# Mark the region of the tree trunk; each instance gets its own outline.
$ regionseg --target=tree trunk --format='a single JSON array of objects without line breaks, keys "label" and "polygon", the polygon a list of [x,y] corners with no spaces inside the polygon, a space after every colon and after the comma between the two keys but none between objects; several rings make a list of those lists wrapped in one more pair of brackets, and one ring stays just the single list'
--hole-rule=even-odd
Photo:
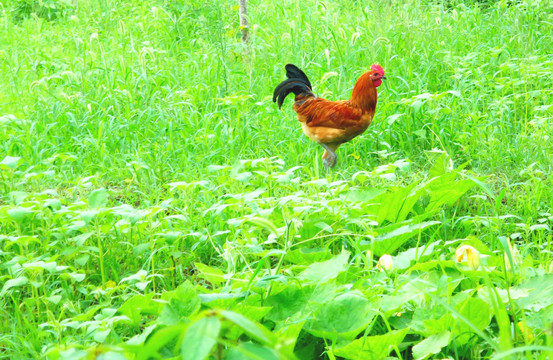
[{"label": "tree trunk", "polygon": [[239,9],[240,27],[242,34],[242,35],[241,39],[243,43],[248,43],[249,41],[249,24],[247,16],[247,0],[239,0]]}]

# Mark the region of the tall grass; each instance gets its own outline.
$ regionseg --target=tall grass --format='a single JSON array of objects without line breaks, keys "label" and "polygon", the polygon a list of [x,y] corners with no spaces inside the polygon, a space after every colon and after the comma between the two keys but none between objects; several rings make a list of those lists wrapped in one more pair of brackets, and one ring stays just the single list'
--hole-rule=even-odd
[{"label": "tall grass", "polygon": [[[251,43],[241,43],[236,4],[222,1],[52,1],[11,0],[0,5],[0,291],[0,358],[74,358],[95,352],[136,358],[186,356],[225,358],[379,358],[391,355],[401,358],[450,357],[454,358],[501,357],[521,353],[536,359],[551,350],[551,292],[552,154],[551,136],[553,62],[552,1],[445,2],[435,1],[312,1],[250,2]],[[272,90],[284,77],[284,64],[295,63],[307,73],[318,95],[331,99],[348,99],[355,79],[377,61],[384,67],[388,80],[380,89],[376,118],[366,133],[338,149],[339,163],[333,172],[323,173],[321,148],[303,136],[288,99],[280,111],[272,101]],[[469,243],[483,255],[478,270],[453,261],[456,246]],[[393,254],[395,267],[386,273],[375,267],[379,255]],[[353,318],[335,317],[348,309]]]}]

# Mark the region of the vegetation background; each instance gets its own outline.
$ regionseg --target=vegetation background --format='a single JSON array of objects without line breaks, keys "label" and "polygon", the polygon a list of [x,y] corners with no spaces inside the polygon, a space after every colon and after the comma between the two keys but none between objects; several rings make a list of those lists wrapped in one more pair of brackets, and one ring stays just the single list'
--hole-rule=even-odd
[{"label": "vegetation background", "polygon": [[[0,359],[102,359],[338,359],[513,358],[544,359],[553,356],[552,185],[553,49],[553,2],[549,0],[492,1],[372,0],[249,1],[250,42],[242,44],[237,2],[172,0],[78,0],[5,0],[0,2]],[[306,71],[318,95],[331,99],[348,99],[355,79],[377,61],[384,67],[388,80],[380,89],[376,118],[367,132],[339,149],[339,165],[328,174],[323,172],[320,147],[303,136],[288,98],[281,112],[272,101],[272,90],[284,77],[284,65],[292,62]]]}]

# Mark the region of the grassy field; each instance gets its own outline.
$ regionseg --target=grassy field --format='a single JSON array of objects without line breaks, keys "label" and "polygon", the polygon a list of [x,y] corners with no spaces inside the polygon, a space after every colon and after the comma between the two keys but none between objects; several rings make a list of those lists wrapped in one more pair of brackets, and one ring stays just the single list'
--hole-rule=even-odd
[{"label": "grassy field", "polygon": [[[251,43],[241,44],[237,1],[130,0],[9,0],[0,2],[0,359],[427,359],[547,359],[553,357],[553,177],[553,0],[480,2],[424,0],[392,1],[249,1]],[[284,64],[295,63],[306,71],[318,95],[334,100],[349,98],[354,81],[376,61],[384,67],[388,80],[380,89],[376,118],[366,133],[338,149],[338,166],[326,174],[320,158],[323,149],[303,136],[288,98],[281,111],[272,101],[273,88],[285,78]]]}]

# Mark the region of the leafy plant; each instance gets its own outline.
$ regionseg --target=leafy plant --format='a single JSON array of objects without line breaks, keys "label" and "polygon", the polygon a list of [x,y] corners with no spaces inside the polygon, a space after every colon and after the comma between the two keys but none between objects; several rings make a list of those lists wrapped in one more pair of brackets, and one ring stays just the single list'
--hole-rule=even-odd
[{"label": "leafy plant", "polygon": [[[0,358],[85,359],[99,357],[122,359],[200,358],[209,359],[309,359],[548,358],[553,352],[551,293],[552,170],[551,123],[551,44],[549,30],[552,1],[482,2],[371,2],[315,1],[250,4],[248,52],[240,41],[236,9],[224,2],[126,1],[79,2],[18,0],[4,3],[0,21],[0,223]],[[317,148],[304,138],[288,106],[278,111],[270,96],[288,61],[309,70],[318,96],[346,99],[353,83],[371,62],[381,63],[389,78],[381,89],[376,117],[366,133],[343,147],[344,161],[332,172],[324,173]]]},{"label": "leafy plant", "polygon": [[33,14],[40,18],[50,21],[65,17],[72,12],[75,6],[72,1],[68,0],[14,0],[11,11],[12,15],[16,21],[20,21],[33,15]]}]

